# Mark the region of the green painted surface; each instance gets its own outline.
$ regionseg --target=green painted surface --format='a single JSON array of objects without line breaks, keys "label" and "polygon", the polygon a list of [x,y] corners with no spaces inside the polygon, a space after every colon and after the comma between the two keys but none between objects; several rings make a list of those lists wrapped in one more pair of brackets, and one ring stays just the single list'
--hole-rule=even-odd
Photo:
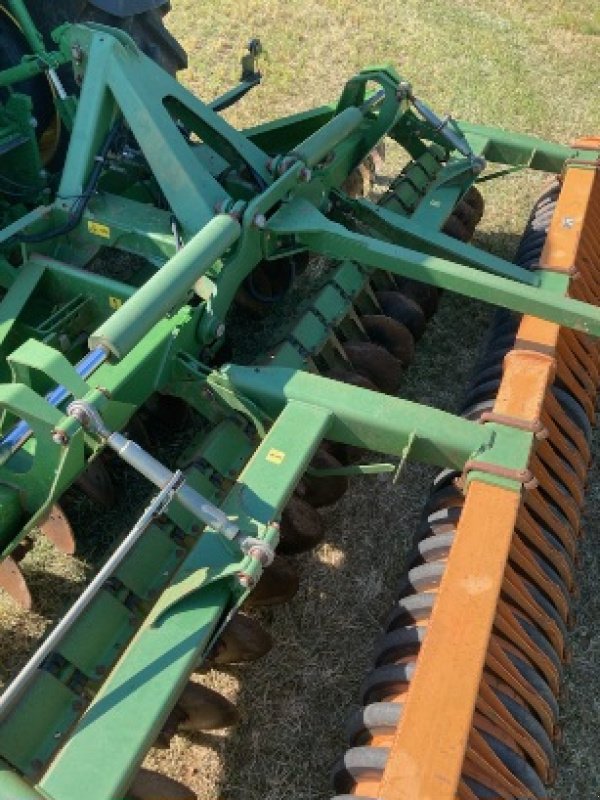
[{"label": "green painted surface", "polygon": [[[181,397],[206,420],[206,429],[181,457],[187,481],[237,520],[243,532],[275,544],[275,522],[324,437],[366,448],[395,461],[409,458],[458,469],[473,458],[516,470],[527,465],[532,440],[529,434],[474,423],[431,408],[330,381],[304,371],[336,359],[334,330],[360,335],[353,308],[377,312],[369,280],[392,286],[382,269],[599,335],[599,310],[564,297],[565,283],[552,274],[534,276],[503,260],[439,233],[454,206],[477,179],[479,161],[450,152],[446,141],[395,95],[399,78],[389,67],[372,67],[350,79],[337,102],[240,132],[141,54],[127,34],[97,26],[67,26],[58,34],[59,52],[46,53],[22,2],[10,2],[32,50],[26,59],[0,73],[0,86],[12,87],[0,108],[0,284],[8,290],[0,302],[0,407],[5,411],[1,436],[22,418],[34,433],[17,451],[0,448],[0,521],[0,547],[8,555],[101,450],[102,443],[43,396],[58,383],[96,407],[111,430],[120,429],[156,391]],[[260,564],[174,503],[166,518],[152,525],[0,725],[0,800],[32,800],[42,795],[59,800],[80,800],[82,784],[89,788],[85,800],[115,800],[121,798],[194,667],[207,651],[224,616],[246,596],[238,573],[260,574]],[[238,287],[266,257],[272,261],[311,249],[340,261],[340,266],[291,329],[268,367],[229,367],[213,372],[199,356],[216,350]],[[70,58],[81,91],[57,106],[61,117],[73,120],[66,154],[44,170],[29,97],[13,90],[15,83]],[[474,154],[506,166],[560,172],[566,159],[594,156],[525,135],[459,122]],[[341,188],[352,170],[388,134],[412,157],[383,206],[348,199]],[[107,246],[150,259],[139,276],[115,281],[86,269],[97,253]],[[89,346],[106,346],[111,356],[87,379],[78,375],[74,367],[86,354]],[[519,491],[518,483],[473,473],[477,477]],[[369,471],[395,469],[387,460]]]}]

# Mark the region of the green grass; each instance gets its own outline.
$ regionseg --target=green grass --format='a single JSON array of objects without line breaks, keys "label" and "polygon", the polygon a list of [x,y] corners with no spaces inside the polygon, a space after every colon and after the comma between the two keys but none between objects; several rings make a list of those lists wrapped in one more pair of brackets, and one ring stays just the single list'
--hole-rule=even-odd
[{"label": "green grass", "polygon": [[[174,0],[168,25],[189,52],[190,67],[181,78],[203,98],[209,100],[237,81],[241,51],[251,36],[260,35],[268,55],[263,61],[264,83],[227,114],[236,125],[245,126],[336,99],[349,76],[368,64],[390,62],[412,83],[417,93],[439,112],[566,141],[580,134],[600,132],[597,92],[600,81],[600,12],[590,0],[536,2],[508,0],[415,0],[380,2],[248,0],[243,4],[229,0]],[[203,680],[239,701],[243,723],[233,734],[175,738],[169,752],[153,752],[148,761],[191,785],[204,800],[314,800],[331,794],[329,770],[344,747],[344,725],[368,666],[373,643],[391,604],[410,535],[416,523],[431,472],[411,465],[399,485],[378,484],[375,503],[372,483],[360,484],[326,515],[327,542],[313,554],[297,560],[303,577],[301,593],[293,603],[264,616],[278,643],[272,653],[256,667],[207,674]],[[100,551],[124,529],[145,495],[128,471],[119,472],[119,504],[108,517],[99,515],[84,501],[71,498],[69,509],[80,534],[80,559],[65,559],[41,541],[23,563],[38,602],[38,614],[26,616],[0,597],[3,678],[14,671],[67,601],[78,594]],[[598,715],[600,645],[594,632],[600,610],[597,598],[599,491],[591,488],[589,530],[583,555],[582,604],[575,646],[570,698],[565,707],[567,724],[556,794],[566,800],[595,798],[600,790]],[[407,397],[455,410],[486,327],[487,308],[446,295],[439,314],[429,327],[402,390]],[[527,213],[540,186],[541,176],[517,175],[486,188],[487,211],[476,242],[510,258]],[[255,334],[267,340],[273,331],[265,324]],[[294,314],[292,298],[281,312]]]},{"label": "green grass", "polygon": [[208,98],[237,77],[236,51],[252,35],[260,35],[269,56],[264,66],[266,84],[230,115],[241,125],[336,98],[343,81],[365,65],[391,61],[436,108],[484,123],[493,123],[563,139],[598,126],[598,110],[593,98],[598,86],[599,38],[589,33],[598,32],[600,15],[591,2],[545,3],[543,9],[533,2],[446,2],[441,0],[396,2],[351,3],[340,0],[326,0],[284,4],[250,0],[241,10],[239,4],[228,0],[199,4],[176,0],[169,24],[190,53],[190,68],[184,78],[202,96]]}]

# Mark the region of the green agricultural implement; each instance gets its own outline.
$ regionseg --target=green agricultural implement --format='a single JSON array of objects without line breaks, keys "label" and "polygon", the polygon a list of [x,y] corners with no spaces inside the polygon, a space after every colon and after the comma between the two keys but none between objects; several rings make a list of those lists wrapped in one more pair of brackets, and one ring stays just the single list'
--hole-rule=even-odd
[{"label": "green agricultural implement", "polygon": [[[75,551],[75,535],[64,508],[64,495],[83,490],[99,515],[115,501],[110,475],[121,460],[156,488],[154,496],[129,532],[104,554],[103,565],[0,696],[0,800],[140,800],[193,797],[184,786],[140,767],[150,748],[181,730],[208,730],[235,722],[235,707],[190,678],[203,665],[250,661],[267,652],[271,639],[248,609],[286,601],[298,586],[288,557],[319,544],[323,530],[317,508],[336,502],[354,478],[399,471],[407,458],[442,468],[426,505],[409,569],[351,727],[350,749],[334,770],[337,799],[436,800],[544,797],[553,778],[558,696],[575,584],[574,569],[600,366],[600,318],[598,142],[588,138],[571,147],[437,116],[389,66],[371,67],[347,81],[337,102],[240,132],[220,114],[259,83],[260,41],[250,42],[239,84],[211,102],[201,102],[173,77],[186,56],[162,26],[163,2],[0,2],[0,409],[0,586],[25,608],[34,602],[19,563],[41,534],[66,554]],[[443,289],[498,305],[478,372],[460,417],[396,397],[400,380]],[[514,264],[468,244],[484,210],[477,184],[526,168],[557,176],[532,212]],[[301,280],[311,253],[329,258],[315,292],[303,302],[276,347],[240,365],[233,362],[231,344],[245,318],[268,315]],[[365,192],[388,139],[401,147],[407,163],[375,203]],[[186,447],[171,466],[141,424],[150,417],[184,425]]]}]

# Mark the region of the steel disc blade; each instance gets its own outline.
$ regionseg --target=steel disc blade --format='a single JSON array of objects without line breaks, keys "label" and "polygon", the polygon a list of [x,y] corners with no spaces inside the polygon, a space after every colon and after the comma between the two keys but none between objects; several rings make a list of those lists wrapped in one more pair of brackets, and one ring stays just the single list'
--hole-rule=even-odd
[{"label": "steel disc blade", "polygon": [[[344,494],[348,487],[348,478],[344,476],[317,476],[305,473],[297,489],[298,495],[316,509],[335,504]],[[325,449],[321,447],[317,452],[311,463],[311,467],[315,469],[339,469],[342,465],[339,460]]]},{"label": "steel disc blade", "polygon": [[110,476],[105,466],[98,458],[88,464],[86,470],[76,479],[76,484],[89,498],[93,502],[105,509],[109,509],[113,507],[116,499],[114,485]]},{"label": "steel disc blade", "polygon": [[0,564],[0,587],[5,591],[22,607],[28,610],[31,609],[32,603],[31,595],[24,577],[16,562],[10,557],[6,557]]},{"label": "steel disc blade", "polygon": [[388,316],[372,314],[362,316],[361,321],[368,336],[374,343],[383,347],[401,362],[402,366],[406,367],[413,361],[415,348],[413,336],[406,326]]},{"label": "steel disc blade", "polygon": [[268,653],[272,646],[273,642],[271,635],[266,631],[259,621],[243,613],[238,613],[231,620],[217,641],[208,659],[210,665],[214,666],[252,662],[258,660]]},{"label": "steel disc blade", "polygon": [[75,552],[76,544],[74,534],[68,518],[62,509],[58,504],[54,504],[45,520],[38,526],[40,530],[54,545],[61,552],[71,555]]},{"label": "steel disc blade", "polygon": [[324,534],[322,519],[318,511],[307,502],[298,497],[293,496],[283,511],[280,530],[280,540],[278,548],[279,552],[285,555],[295,555],[313,549],[322,541]]},{"label": "steel disc blade", "polygon": [[126,795],[126,800],[165,800],[167,797],[170,800],[197,800],[197,795],[187,787],[180,783],[159,773],[145,769],[140,769]]},{"label": "steel disc blade", "polygon": [[273,563],[265,569],[256,586],[252,591],[245,603],[247,608],[256,608],[276,605],[284,603],[292,599],[299,589],[299,577],[295,570],[284,558],[276,557]]},{"label": "steel disc blade", "polygon": [[402,373],[402,364],[384,348],[379,345],[369,342],[345,342],[344,347],[347,356],[354,370],[373,382],[381,391],[392,395],[396,393],[400,384]]},{"label": "steel disc blade", "polygon": [[177,703],[177,708],[184,712],[185,717],[179,726],[180,730],[199,732],[227,728],[236,724],[239,718],[238,711],[230,701],[222,695],[200,684],[188,682]]}]

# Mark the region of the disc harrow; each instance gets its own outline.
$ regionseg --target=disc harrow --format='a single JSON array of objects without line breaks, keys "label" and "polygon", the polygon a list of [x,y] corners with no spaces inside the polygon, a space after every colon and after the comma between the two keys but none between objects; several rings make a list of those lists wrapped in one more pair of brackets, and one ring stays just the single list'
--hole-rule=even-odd
[{"label": "disc harrow", "polygon": [[[597,210],[600,203],[595,139],[564,146],[516,133],[439,118],[389,66],[368,69],[348,80],[338,102],[241,132],[219,114],[260,83],[260,41],[251,40],[239,84],[207,104],[197,99],[170,74],[186,57],[158,25],[166,4],[141,1],[130,19],[111,0],[83,4],[49,37],[55,14],[17,0],[0,3],[0,37],[15,39],[0,72],[0,519],[0,587],[26,609],[34,602],[19,564],[41,532],[62,553],[74,554],[79,538],[68,517],[67,493],[82,491],[98,516],[115,507],[115,464],[122,463],[153,487],[140,516],[104,555],[104,563],[0,695],[0,800],[82,800],[139,800],[194,797],[187,788],[141,766],[150,747],[168,748],[174,735],[231,727],[239,719],[235,705],[194,677],[204,670],[259,660],[274,644],[255,610],[287,602],[300,588],[292,557],[317,547],[326,535],[320,509],[338,502],[355,478],[386,474],[398,479],[408,458],[441,468],[424,508],[405,577],[350,727],[350,749],[335,770],[336,799],[401,800],[544,797],[554,777],[559,695],[568,649],[578,543],[600,368]],[[498,305],[475,377],[458,416],[397,397],[444,290]],[[526,166],[556,176],[532,212],[513,264],[470,244],[485,207],[477,183]],[[311,252],[328,259],[273,345],[263,343],[240,365],[235,344],[246,314],[272,315],[305,278]],[[375,203],[368,192],[382,164],[386,137],[405,148],[408,162]],[[156,432],[162,427],[185,438],[184,451],[166,457]],[[31,115],[55,122],[51,154]],[[130,262],[122,272],[110,268],[123,254]]]}]

